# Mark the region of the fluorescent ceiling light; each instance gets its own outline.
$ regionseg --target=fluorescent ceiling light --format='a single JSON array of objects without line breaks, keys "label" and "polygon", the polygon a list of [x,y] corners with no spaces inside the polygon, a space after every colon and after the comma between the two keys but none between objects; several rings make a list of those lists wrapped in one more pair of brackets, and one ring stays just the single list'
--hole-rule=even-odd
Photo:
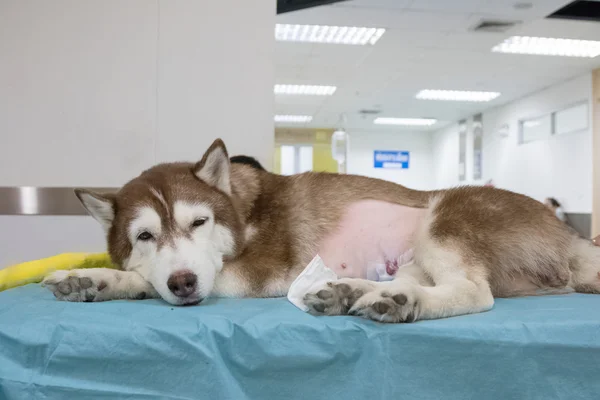
[{"label": "fluorescent ceiling light", "polygon": [[315,95],[322,96],[333,95],[337,88],[334,86],[312,85],[297,85],[281,84],[277,84],[274,88],[274,94],[301,95]]},{"label": "fluorescent ceiling light", "polygon": [[386,30],[382,28],[354,27],[342,26],[307,25],[287,24],[276,24],[275,29],[275,37],[277,41],[339,44],[356,45],[374,45],[381,37]]},{"label": "fluorescent ceiling light", "polygon": [[416,126],[430,126],[436,123],[437,121],[436,119],[422,118],[391,118],[379,117],[374,120],[374,124],[385,125],[393,125]]},{"label": "fluorescent ceiling light", "polygon": [[429,100],[452,101],[482,102],[491,101],[500,95],[500,93],[496,92],[469,91],[447,90],[433,90],[429,89],[420,91],[416,96],[417,99]]},{"label": "fluorescent ceiling light", "polygon": [[290,123],[307,123],[311,121],[312,121],[312,116],[304,115],[275,115],[274,120],[275,122]]},{"label": "fluorescent ceiling light", "polygon": [[539,55],[573,57],[585,57],[592,58],[600,55],[600,41],[580,40],[555,38],[539,37],[513,36],[492,48],[492,52]]}]

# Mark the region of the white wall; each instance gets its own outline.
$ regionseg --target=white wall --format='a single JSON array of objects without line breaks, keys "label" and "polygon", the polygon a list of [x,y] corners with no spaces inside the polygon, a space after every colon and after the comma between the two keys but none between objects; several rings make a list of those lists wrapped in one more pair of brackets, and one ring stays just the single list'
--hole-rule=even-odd
[{"label": "white wall", "polygon": [[[467,182],[458,182],[458,126],[454,124],[433,134],[433,155],[435,162],[435,180],[437,188],[444,188],[466,183],[480,184],[490,179],[499,187],[526,194],[541,201],[548,196],[553,196],[563,203],[568,212],[581,213],[591,213],[592,205],[592,160],[591,141],[592,135],[591,122],[588,130],[555,136],[545,140],[518,145],[519,120],[527,119],[541,116],[585,100],[591,103],[591,73],[581,76],[531,95],[519,100],[483,113],[483,179],[478,182],[472,181],[472,131],[468,128]],[[503,124],[509,124],[509,136],[504,138],[497,133]]]},{"label": "white wall", "polygon": [[[358,132],[350,131],[350,150],[348,160],[348,173],[362,175],[392,181],[413,189],[426,190],[432,189],[435,183],[433,171],[431,133],[425,132],[407,132],[403,131],[393,132]],[[410,163],[408,169],[392,169],[374,168],[374,150],[410,151]]]},{"label": "white wall", "polygon": [[0,216],[0,241],[1,245],[0,256],[0,269],[15,263],[33,260],[65,252],[104,252],[106,248],[103,232],[96,221],[90,217],[72,216],[55,217],[51,216]]},{"label": "white wall", "polygon": [[[176,0],[52,0],[1,0],[0,6],[0,186],[119,186],[156,162],[180,160],[197,161],[215,138],[223,137],[231,153],[252,154],[267,166],[271,166],[273,146],[273,28],[275,21],[275,1],[222,0],[218,1]],[[96,226],[75,218],[49,217],[0,217],[0,237],[2,241],[0,265],[71,250],[101,250],[104,246]]]}]

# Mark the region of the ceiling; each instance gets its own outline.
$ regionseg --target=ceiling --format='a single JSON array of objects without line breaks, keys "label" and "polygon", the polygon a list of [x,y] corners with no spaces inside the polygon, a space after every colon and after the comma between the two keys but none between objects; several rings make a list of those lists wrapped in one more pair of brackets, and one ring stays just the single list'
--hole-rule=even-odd
[{"label": "ceiling", "polygon": [[[361,46],[276,42],[276,83],[336,85],[338,89],[333,96],[276,96],[276,114],[313,115],[313,120],[304,127],[344,127],[350,130],[435,130],[451,122],[516,99],[600,66],[600,57],[591,59],[491,53],[490,49],[507,37],[515,35],[557,37],[596,40],[600,38],[600,23],[544,18],[570,2],[562,0],[528,0],[533,6],[527,10],[513,7],[517,0],[353,0],[276,16],[277,23],[360,26],[387,28],[386,34],[373,46]],[[501,96],[488,103],[466,103],[417,100],[414,95],[421,89],[477,90],[501,92]],[[374,115],[363,117],[357,112],[362,109],[381,109],[379,116],[409,118],[436,118],[440,122],[430,127],[386,127],[373,124]],[[471,28],[483,19],[516,20],[523,22],[505,33],[471,32]]]}]

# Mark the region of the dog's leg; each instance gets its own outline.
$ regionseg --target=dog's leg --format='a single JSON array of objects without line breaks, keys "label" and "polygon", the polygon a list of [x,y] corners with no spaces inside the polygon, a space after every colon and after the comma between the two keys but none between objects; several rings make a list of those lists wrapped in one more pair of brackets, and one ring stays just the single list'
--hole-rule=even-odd
[{"label": "dog's leg", "polygon": [[573,255],[570,260],[571,276],[569,284],[575,291],[583,293],[600,294],[600,247],[594,245],[590,242],[584,239],[576,238],[573,243],[572,250]]},{"label": "dog's leg", "polygon": [[[329,315],[356,315],[382,322],[411,322],[424,319],[433,319],[487,311],[493,307],[494,301],[491,290],[487,281],[483,268],[467,267],[459,262],[460,257],[451,251],[438,248],[428,256],[422,259],[422,265],[414,265],[399,271],[395,280],[390,282],[375,282],[358,279],[341,279],[305,296],[305,303],[313,313]],[[430,286],[433,282],[436,286]]]},{"label": "dog's leg", "polygon": [[441,318],[486,311],[492,308],[494,303],[493,297],[488,285],[484,281],[479,284],[468,279],[458,279],[446,281],[433,287],[425,287],[397,279],[387,285],[369,293],[359,299],[348,312],[352,315],[356,315],[383,322],[413,322],[417,320]]},{"label": "dog's leg", "polygon": [[379,284],[377,289],[368,293],[356,301],[349,311],[350,314],[357,315],[383,322],[411,322],[424,319],[434,319],[486,311],[493,307],[494,299],[483,268],[472,266],[468,267],[461,263],[461,258],[453,251],[440,248],[436,248],[425,257],[420,260],[424,272],[433,279],[435,286],[429,287],[421,285],[414,280],[408,279],[402,274],[391,282]]},{"label": "dog's leg", "polygon": [[60,300],[76,302],[94,302],[121,299],[133,299],[156,298],[160,297],[152,285],[141,277],[137,272],[125,271],[103,268],[93,268],[89,269],[61,270],[53,273],[46,277],[42,283],[46,287]]}]

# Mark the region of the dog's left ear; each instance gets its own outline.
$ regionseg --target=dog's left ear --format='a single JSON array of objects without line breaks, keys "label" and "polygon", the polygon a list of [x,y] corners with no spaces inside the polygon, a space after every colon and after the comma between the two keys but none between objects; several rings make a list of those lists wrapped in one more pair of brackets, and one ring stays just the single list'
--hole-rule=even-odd
[{"label": "dog's left ear", "polygon": [[113,224],[115,215],[115,202],[116,198],[115,194],[102,194],[83,189],[75,189],[75,194],[89,214],[101,224],[107,234],[108,234]]},{"label": "dog's left ear", "polygon": [[231,195],[230,170],[230,161],[224,142],[220,139],[216,139],[199,162],[195,164],[193,171],[198,178],[210,185],[222,191],[228,195]]}]

